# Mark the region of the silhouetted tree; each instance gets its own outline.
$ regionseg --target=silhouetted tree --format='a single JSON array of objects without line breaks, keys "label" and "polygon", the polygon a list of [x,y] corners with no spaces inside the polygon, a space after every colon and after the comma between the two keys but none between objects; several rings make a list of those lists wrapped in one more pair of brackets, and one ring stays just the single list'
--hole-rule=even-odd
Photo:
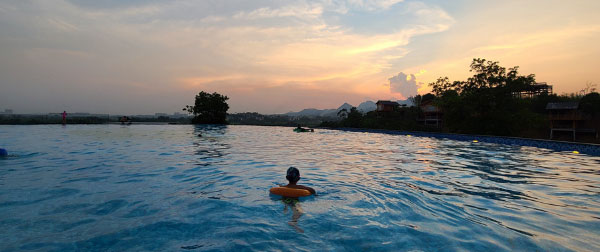
[{"label": "silhouetted tree", "polygon": [[587,82],[586,85],[586,87],[581,90],[580,92],[583,96],[584,95],[591,93],[596,93],[597,89],[597,84],[595,84],[591,82]]},{"label": "silhouetted tree", "polygon": [[192,123],[197,124],[227,124],[226,118],[229,106],[226,102],[229,98],[215,92],[211,94],[203,91],[195,96],[195,105],[193,106],[187,105],[183,110],[193,115]]},{"label": "silhouetted tree", "polygon": [[348,116],[348,112],[346,108],[345,108],[341,109],[341,110],[337,112],[337,116],[343,119],[347,117]]},{"label": "silhouetted tree", "polygon": [[518,75],[518,66],[507,69],[500,66],[498,62],[477,58],[473,60],[470,66],[470,72],[476,73],[466,81],[458,81],[450,82],[448,77],[441,77],[435,82],[429,84],[432,88],[433,92],[438,96],[449,90],[455,90],[461,95],[466,95],[470,93],[475,93],[489,89],[495,89],[506,95],[510,95],[511,93],[520,91],[535,83],[535,75],[531,74],[526,76],[522,76]]},{"label": "silhouetted tree", "polygon": [[359,127],[361,126],[361,122],[363,117],[362,113],[359,112],[356,107],[352,107],[350,110],[350,112],[348,112],[346,118],[342,121],[343,125],[347,127]]},{"label": "silhouetted tree", "polygon": [[585,95],[585,96],[581,98],[580,105],[581,110],[585,112],[586,113],[593,115],[600,115],[600,94],[596,92],[592,92]]},{"label": "silhouetted tree", "polygon": [[408,98],[408,99],[414,106],[419,107],[421,103],[422,99],[422,96],[420,95],[416,95],[414,96]]},{"label": "silhouetted tree", "polygon": [[526,89],[535,83],[535,76],[531,74],[525,76],[519,75],[517,66],[507,69],[501,66],[496,62],[483,59],[473,59],[470,69],[475,74],[465,81],[458,81],[450,82],[447,77],[441,78],[430,84],[437,97],[437,104],[441,106],[444,112],[445,126],[451,131],[458,132],[505,135],[516,135],[527,126],[526,122],[533,116],[530,110],[522,104],[524,100],[517,98],[514,94]]},{"label": "silhouetted tree", "polygon": [[427,102],[432,100],[436,97],[432,93],[428,93],[424,95],[416,95],[412,97],[409,97],[409,99],[412,103],[414,106],[419,107],[423,102]]}]

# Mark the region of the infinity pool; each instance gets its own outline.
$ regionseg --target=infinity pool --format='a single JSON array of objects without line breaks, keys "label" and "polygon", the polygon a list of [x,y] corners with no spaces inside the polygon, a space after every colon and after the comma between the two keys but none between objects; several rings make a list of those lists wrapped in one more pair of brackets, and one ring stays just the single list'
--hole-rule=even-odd
[{"label": "infinity pool", "polygon": [[[8,149],[11,156],[0,160],[0,251],[358,251],[600,251],[600,157],[536,148],[384,134],[320,130],[313,133],[296,133],[286,127],[159,125],[43,125],[39,126],[0,126],[0,147]],[[286,182],[285,171],[290,166],[299,167],[302,178],[299,183],[314,187],[319,195],[303,198],[294,205],[268,193],[269,188]]]}]

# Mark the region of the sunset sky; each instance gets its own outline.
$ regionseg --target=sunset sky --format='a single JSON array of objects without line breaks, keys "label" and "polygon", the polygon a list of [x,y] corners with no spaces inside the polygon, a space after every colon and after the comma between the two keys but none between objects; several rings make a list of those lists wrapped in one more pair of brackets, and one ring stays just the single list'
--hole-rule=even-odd
[{"label": "sunset sky", "polygon": [[0,110],[13,109],[15,113],[78,112],[134,114],[180,112],[185,105],[193,103],[194,95],[200,91],[217,92],[229,96],[230,112],[283,113],[308,108],[335,108],[345,102],[355,105],[367,100],[402,99],[431,90],[426,84],[446,75],[452,80],[465,80],[469,75],[469,64],[473,58],[483,58],[500,62],[505,67],[520,66],[521,74],[535,74],[538,81],[553,85],[555,94],[577,92],[590,83],[600,83],[600,1],[564,1],[542,0],[488,1],[332,0],[310,1],[140,0],[5,0],[0,2]]}]

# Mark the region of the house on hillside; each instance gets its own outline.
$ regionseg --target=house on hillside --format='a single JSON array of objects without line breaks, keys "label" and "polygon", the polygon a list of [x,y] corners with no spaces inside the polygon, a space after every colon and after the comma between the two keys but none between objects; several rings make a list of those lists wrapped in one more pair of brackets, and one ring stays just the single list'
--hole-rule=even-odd
[{"label": "house on hillside", "polygon": [[424,125],[438,128],[442,126],[442,120],[443,114],[440,108],[436,106],[433,104],[433,100],[429,100],[421,103],[420,106],[422,113],[423,114],[418,117],[418,122]]},{"label": "house on hillside", "polygon": [[377,107],[376,111],[379,112],[389,112],[393,111],[400,106],[399,105],[397,102],[393,102],[388,100],[380,100],[376,102]]},{"label": "house on hillside", "polygon": [[574,141],[576,140],[577,133],[590,133],[595,134],[596,140],[598,137],[599,126],[596,117],[596,119],[591,116],[580,111],[578,102],[558,102],[554,103],[548,103],[545,109],[549,112],[550,130],[550,139],[554,138],[556,132],[566,132],[571,133]]}]

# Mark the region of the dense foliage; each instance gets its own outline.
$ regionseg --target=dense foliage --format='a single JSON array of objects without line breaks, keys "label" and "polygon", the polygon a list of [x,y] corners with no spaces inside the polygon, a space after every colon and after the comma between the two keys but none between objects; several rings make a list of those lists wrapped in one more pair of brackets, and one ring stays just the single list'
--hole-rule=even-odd
[{"label": "dense foliage", "polygon": [[600,94],[595,92],[586,95],[581,98],[580,103],[580,107],[583,112],[596,116],[600,115]]},{"label": "dense foliage", "polygon": [[[62,119],[60,116],[44,115],[0,115],[0,125],[24,125],[47,124],[62,124]],[[104,116],[71,116],[67,117],[67,124],[96,124],[119,123],[121,116],[111,116],[108,115]],[[141,117],[131,116],[130,119],[133,124],[149,122],[156,123],[160,122],[167,123],[171,123],[184,124],[189,123],[189,119],[186,117],[182,117],[172,118],[167,116],[151,117]]]},{"label": "dense foliage", "polygon": [[543,119],[528,109],[527,102],[514,94],[526,89],[535,84],[535,75],[520,76],[517,67],[507,69],[500,66],[498,62],[488,61],[484,59],[474,59],[469,70],[475,74],[465,81],[458,81],[450,82],[447,77],[441,78],[430,84],[436,96],[436,104],[441,107],[444,112],[444,125],[450,132],[502,135],[518,135],[525,130],[538,125],[543,125]]},{"label": "dense foliage", "polygon": [[[577,101],[581,111],[591,116],[600,117],[600,94],[596,93],[593,84],[579,94],[558,95],[554,94],[540,94],[530,97],[521,97],[522,91],[531,90],[536,83],[534,74],[520,75],[516,66],[508,69],[501,66],[496,62],[483,59],[474,59],[469,67],[473,75],[465,81],[450,81],[447,77],[443,77],[430,84],[433,94],[418,95],[411,98],[414,107],[399,107],[391,112],[370,112],[364,115],[354,109],[347,113],[342,113],[343,119],[338,122],[324,122],[321,126],[332,127],[350,127],[382,129],[442,131],[457,133],[511,136],[539,138],[547,138],[549,133],[549,126],[547,104],[551,102],[558,102]],[[424,113],[421,109],[421,105],[432,103],[440,108],[443,114],[442,127],[427,126],[417,123]]]},{"label": "dense foliage", "polygon": [[226,102],[229,98],[215,92],[211,94],[203,91],[195,96],[195,105],[193,106],[187,105],[183,110],[193,115],[192,123],[197,124],[225,124],[227,123],[226,119],[229,106]]},{"label": "dense foliage", "polygon": [[324,121],[320,126],[327,127],[331,127],[335,128],[339,127],[360,128],[383,129],[408,130],[413,131],[431,131],[436,129],[429,127],[419,124],[417,120],[422,112],[421,112],[419,107],[399,107],[389,112],[382,112],[372,111],[365,114],[360,113],[354,106],[341,121]]},{"label": "dense foliage", "polygon": [[293,126],[295,127],[299,125],[312,127],[320,125],[323,121],[336,119],[330,117],[312,116],[314,117],[303,116],[299,117],[295,116],[290,116],[282,114],[274,115],[265,115],[254,112],[248,112],[244,113],[228,114],[227,119],[228,123],[232,124],[245,125],[252,125],[275,126]]},{"label": "dense foliage", "polygon": [[[62,124],[62,118],[59,116],[37,115],[0,115],[0,124],[17,125],[23,125],[46,124]],[[101,124],[109,122],[109,118],[106,117],[89,116],[85,117],[67,117],[67,124]]]}]

